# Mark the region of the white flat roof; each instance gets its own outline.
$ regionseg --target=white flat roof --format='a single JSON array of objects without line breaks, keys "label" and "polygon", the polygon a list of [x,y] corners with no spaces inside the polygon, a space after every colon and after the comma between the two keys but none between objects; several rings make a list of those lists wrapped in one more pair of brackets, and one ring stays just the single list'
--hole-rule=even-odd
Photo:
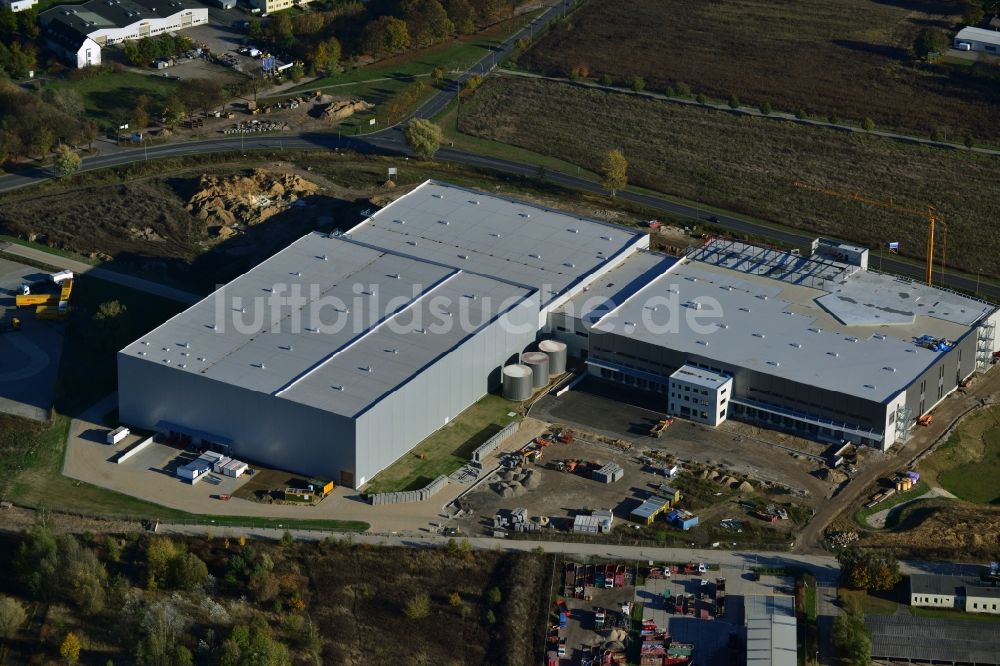
[{"label": "white flat roof", "polygon": [[613,225],[528,203],[435,181],[426,181],[347,232],[347,237],[362,244],[531,287],[540,291],[542,307],[570,289],[613,258],[631,251],[632,247],[645,239],[645,235]]},{"label": "white flat roof", "polygon": [[[610,332],[668,348],[882,403],[906,387],[941,354],[914,343],[923,334],[955,340],[970,330],[970,324],[993,310],[988,304],[893,277],[860,270],[838,282],[827,280],[833,300],[826,296],[830,292],[688,259],[646,283],[626,300],[604,314],[592,328],[599,332]],[[901,302],[912,303],[920,301],[911,313],[890,313]],[[888,315],[910,319],[894,326]],[[829,314],[824,306],[845,319],[840,321]]]},{"label": "white flat roof", "polygon": [[496,318],[517,307],[526,307],[529,289],[479,275],[367,248],[343,239],[312,232],[123,349],[120,353],[251,390],[267,393],[346,416],[359,414]]},{"label": "white flat roof", "polygon": [[690,384],[698,385],[715,390],[732,379],[727,376],[689,364],[685,364],[673,373],[671,374],[670,378]]}]

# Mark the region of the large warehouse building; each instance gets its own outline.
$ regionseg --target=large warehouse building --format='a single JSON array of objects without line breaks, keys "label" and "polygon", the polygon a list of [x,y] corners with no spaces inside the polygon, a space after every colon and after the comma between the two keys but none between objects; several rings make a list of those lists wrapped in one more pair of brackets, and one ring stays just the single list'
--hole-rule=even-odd
[{"label": "large warehouse building", "polygon": [[341,235],[309,234],[118,353],[120,417],[127,424],[189,438],[247,460],[360,486],[500,383],[501,369],[542,336],[560,339],[597,377],[663,395],[663,411],[714,426],[731,416],[830,442],[848,440],[884,449],[906,436],[918,419],[978,368],[986,366],[997,349],[997,309],[981,301],[867,270],[865,249],[821,240],[808,257],[716,239],[678,259],[648,251],[649,235],[514,200],[429,181]]},{"label": "large warehouse building", "polygon": [[648,243],[648,236],[522,203],[429,181],[342,235],[309,234],[121,351],[118,358],[120,417],[126,423],[183,437],[265,465],[333,479],[344,486],[359,487],[500,383],[500,368],[534,342],[547,312]]},{"label": "large warehouse building", "polygon": [[725,240],[713,240],[678,261],[643,252],[607,275],[595,288],[577,295],[552,315],[552,332],[587,362],[591,372],[611,381],[664,394],[664,406],[675,415],[716,426],[728,416],[830,442],[851,441],[885,450],[908,434],[917,421],[979,368],[988,367],[997,348],[997,309],[988,303],[905,279],[866,270],[867,255],[846,244],[838,252],[836,242],[821,240],[810,257]]}]

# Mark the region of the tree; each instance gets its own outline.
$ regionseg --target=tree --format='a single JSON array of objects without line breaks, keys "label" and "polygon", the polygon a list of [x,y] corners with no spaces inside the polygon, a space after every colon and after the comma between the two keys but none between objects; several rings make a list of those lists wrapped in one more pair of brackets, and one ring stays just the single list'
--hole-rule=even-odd
[{"label": "tree", "polygon": [[970,3],[962,17],[962,23],[971,26],[976,26],[984,20],[985,13],[982,7],[977,4]]},{"label": "tree", "polygon": [[630,78],[630,86],[634,91],[638,92],[642,92],[645,88],[645,81],[641,76],[635,75]]},{"label": "tree", "polygon": [[423,593],[418,593],[408,600],[404,608],[404,612],[407,617],[412,620],[417,620],[422,619],[428,616],[430,611],[430,599],[428,595]]},{"label": "tree", "polygon": [[26,615],[23,607],[19,601],[10,597],[0,596],[0,637],[5,641],[10,640],[24,623],[26,619]]},{"label": "tree", "polygon": [[397,18],[389,16],[382,16],[366,25],[362,33],[361,42],[362,52],[377,57],[393,54],[409,48],[411,43],[411,39],[407,23]]},{"label": "tree", "polygon": [[435,67],[432,71],[431,75],[433,82],[440,84],[444,79],[446,74],[445,70],[441,67]]},{"label": "tree", "polygon": [[82,161],[78,153],[64,143],[58,146],[53,162],[54,170],[59,178],[67,177],[75,173],[81,167]]},{"label": "tree", "polygon": [[948,48],[950,41],[947,33],[939,28],[924,28],[918,34],[914,43],[914,50],[917,56],[922,59],[926,59],[933,54],[942,52]]},{"label": "tree", "polygon": [[68,632],[59,646],[59,655],[69,664],[76,664],[79,660],[81,648],[81,644],[79,639],[74,632]]},{"label": "tree", "polygon": [[168,566],[168,578],[171,586],[178,589],[190,591],[200,589],[204,586],[208,579],[207,565],[196,555],[192,553],[180,553],[171,560]]},{"label": "tree", "polygon": [[253,17],[248,23],[247,30],[248,35],[251,39],[258,40],[263,37],[263,30],[260,21]]},{"label": "tree", "polygon": [[863,121],[863,130],[870,132],[875,129],[875,123],[873,119],[867,116]]},{"label": "tree", "polygon": [[502,600],[502,595],[500,589],[495,586],[489,589],[486,594],[486,601],[489,606],[496,606],[500,604]]},{"label": "tree", "polygon": [[469,34],[475,31],[475,11],[468,0],[446,0],[445,6],[449,17],[457,30],[461,34]]},{"label": "tree", "polygon": [[150,126],[150,119],[148,109],[143,103],[137,103],[130,113],[128,122],[131,129],[135,131],[141,131]]},{"label": "tree", "polygon": [[847,586],[856,589],[890,590],[894,588],[901,579],[898,562],[891,553],[875,553],[865,550],[851,548],[841,552],[838,557],[844,581]]},{"label": "tree", "polygon": [[773,110],[771,104],[767,102],[765,102],[761,105],[760,110],[761,114],[768,116],[772,114]]},{"label": "tree", "polygon": [[47,126],[42,125],[37,127],[31,142],[31,148],[34,153],[39,155],[43,158],[49,154],[55,141],[55,133]]},{"label": "tree", "polygon": [[405,131],[405,137],[408,144],[413,153],[422,159],[431,159],[440,147],[443,137],[442,128],[428,120],[416,118],[409,122]]},{"label": "tree", "polygon": [[628,180],[627,176],[628,164],[621,150],[616,149],[607,152],[601,165],[602,181],[603,186],[610,191],[613,198],[618,191],[624,189],[627,185]]},{"label": "tree", "polygon": [[[130,317],[126,308],[120,301],[114,300],[101,303],[96,311],[92,316],[92,325],[93,344],[98,348],[106,351],[119,349],[127,342],[127,338],[131,335],[130,326]],[[162,582],[166,569],[166,564],[162,564],[162,569],[157,569],[156,573]],[[153,546],[154,551],[162,546]]]},{"label": "tree", "polygon": [[853,666],[869,666],[871,662],[871,651],[872,647],[870,635],[864,623],[864,615],[860,608],[854,601],[845,604],[844,613],[835,618],[832,629],[832,638],[835,645],[848,659]]},{"label": "tree", "polygon": [[728,104],[732,109],[738,109],[740,106],[740,102],[739,98],[735,95],[731,95],[729,99]]},{"label": "tree", "polygon": [[42,526],[36,526],[22,539],[15,556],[14,567],[18,580],[33,599],[46,599],[56,586],[59,567],[59,555],[56,539],[48,529]]},{"label": "tree", "polygon": [[449,595],[448,601],[450,606],[454,607],[458,607],[462,605],[462,598],[458,592],[454,592]]},{"label": "tree", "polygon": [[223,88],[218,80],[210,78],[194,78],[184,86],[184,96],[183,101],[188,108],[201,109],[207,116],[209,111],[223,102],[224,98]]},{"label": "tree", "polygon": [[[176,547],[170,539],[161,537],[150,539],[146,547],[147,587],[152,590],[168,583],[168,575],[171,562],[177,555]],[[125,308],[118,300],[105,303],[102,303],[97,314],[93,315],[95,320],[115,321],[125,312]]]},{"label": "tree", "polygon": [[438,0],[404,0],[402,4],[403,15],[411,37],[416,46],[423,48],[442,41],[452,35],[455,29],[454,25],[444,8]]},{"label": "tree", "polygon": [[313,45],[309,58],[314,67],[330,73],[337,71],[342,55],[342,48],[340,43],[334,36],[327,39],[320,41]]},{"label": "tree", "polygon": [[707,99],[703,93],[699,93],[696,97],[696,102],[703,105],[707,103]]}]

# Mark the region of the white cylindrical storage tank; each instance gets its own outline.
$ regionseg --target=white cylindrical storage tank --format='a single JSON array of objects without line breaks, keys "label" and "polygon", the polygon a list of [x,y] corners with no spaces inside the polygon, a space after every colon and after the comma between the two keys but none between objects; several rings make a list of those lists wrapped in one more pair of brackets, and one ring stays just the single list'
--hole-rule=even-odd
[{"label": "white cylindrical storage tank", "polygon": [[532,369],[532,384],[533,388],[541,388],[547,385],[549,381],[549,356],[543,352],[529,352],[522,354],[521,362]]},{"label": "white cylindrical storage tank", "polygon": [[557,376],[566,372],[567,349],[567,344],[557,340],[544,340],[539,343],[539,350],[545,353],[549,359],[549,372],[550,376]]},{"label": "white cylindrical storage tank", "polygon": [[502,394],[504,398],[515,401],[522,401],[530,398],[533,393],[532,382],[532,369],[525,365],[517,364],[504,367],[502,371]]}]

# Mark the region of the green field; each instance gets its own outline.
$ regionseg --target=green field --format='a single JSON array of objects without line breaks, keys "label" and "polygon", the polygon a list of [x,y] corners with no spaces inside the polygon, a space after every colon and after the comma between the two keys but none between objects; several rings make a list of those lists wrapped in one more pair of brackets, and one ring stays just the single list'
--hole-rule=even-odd
[{"label": "green field", "polygon": [[[896,613],[899,606],[898,602],[894,600],[877,596],[863,590],[853,590],[841,587],[838,591],[838,596],[846,604],[852,601],[858,604],[865,614],[880,615],[892,615]],[[888,592],[884,594],[894,595],[894,592]]]},{"label": "green field", "polygon": [[[629,162],[629,182],[645,188],[818,234],[829,234],[877,247],[891,240],[901,242],[902,254],[923,259],[927,221],[807,190],[797,183],[880,199],[892,199],[898,205],[921,209],[932,202],[947,220],[947,264],[974,273],[1000,275],[995,256],[1000,253],[1000,236],[991,231],[997,208],[991,193],[996,179],[996,158],[962,151],[948,151],[860,134],[805,126],[792,122],[743,116],[632,95],[522,77],[492,77],[461,106],[457,129],[471,136],[515,145],[596,171],[607,150],[621,148]],[[944,245],[941,231],[937,258],[940,263]]]},{"label": "green field", "polygon": [[[463,37],[412,53],[407,53],[375,63],[366,67],[347,69],[341,73],[320,78],[292,89],[292,93],[310,92],[327,87],[348,83],[365,82],[384,77],[400,79],[409,79],[417,76],[428,75],[437,67],[447,71],[464,70],[494,50],[498,44],[517,31],[536,16],[537,11],[500,23],[476,35]],[[338,92],[336,88],[326,92]]]},{"label": "green field", "polygon": [[995,406],[968,416],[956,431],[931,455],[920,464],[920,471],[935,478],[942,487],[964,500],[980,504],[1000,504],[1000,484],[996,483],[1000,475],[1000,407]]},{"label": "green field", "polygon": [[126,119],[141,95],[146,95],[152,99],[152,109],[162,108],[170,96],[177,93],[181,82],[152,75],[147,75],[130,72],[103,71],[98,74],[76,79],[68,79],[52,84],[54,88],[70,88],[76,90],[82,97],[86,115],[101,126],[113,125]]},{"label": "green field", "polygon": [[391,466],[378,474],[365,487],[365,493],[376,493],[418,489],[424,487],[440,475],[449,475],[470,459],[472,452],[503,427],[517,418],[508,416],[508,412],[517,411],[517,405],[501,397],[489,394],[467,409],[445,426],[431,435]]}]

